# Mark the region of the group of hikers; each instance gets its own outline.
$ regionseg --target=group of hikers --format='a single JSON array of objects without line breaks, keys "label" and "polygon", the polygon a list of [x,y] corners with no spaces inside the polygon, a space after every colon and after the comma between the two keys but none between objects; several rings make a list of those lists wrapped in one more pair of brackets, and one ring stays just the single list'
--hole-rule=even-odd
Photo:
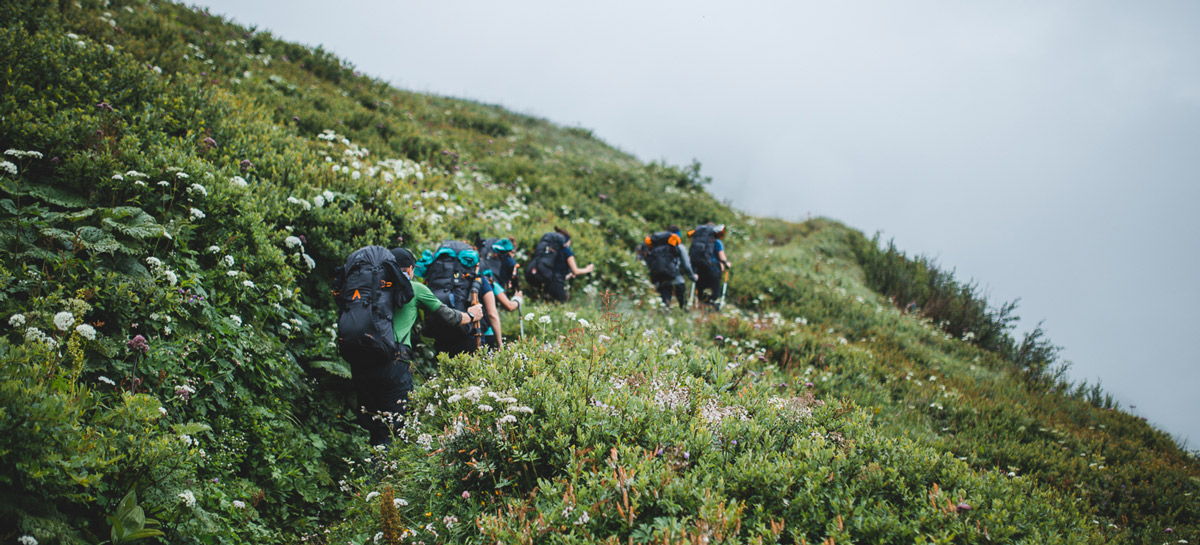
[{"label": "group of hikers", "polygon": [[[524,299],[519,279],[513,238],[478,238],[473,244],[461,241],[446,241],[435,250],[425,250],[419,259],[410,249],[369,246],[352,252],[343,266],[336,268],[333,292],[338,308],[338,343],[340,355],[349,363],[359,407],[358,423],[368,430],[372,447],[389,444],[394,427],[405,413],[413,379],[410,368],[414,330],[423,311],[425,318],[420,334],[434,339],[433,349],[451,356],[488,347],[495,349],[503,347],[500,311],[518,312]],[[673,295],[685,309],[686,279],[691,278],[700,302],[717,309],[723,300],[722,273],[730,270],[723,247],[724,227],[708,222],[688,232],[691,239],[690,249],[683,248],[681,231],[676,225],[647,237],[637,253],[648,265],[651,278],[668,309]],[[536,244],[523,274],[528,286],[546,299],[562,303],[569,299],[567,280],[594,272],[594,263],[579,268],[571,244],[571,235],[557,226]]]}]

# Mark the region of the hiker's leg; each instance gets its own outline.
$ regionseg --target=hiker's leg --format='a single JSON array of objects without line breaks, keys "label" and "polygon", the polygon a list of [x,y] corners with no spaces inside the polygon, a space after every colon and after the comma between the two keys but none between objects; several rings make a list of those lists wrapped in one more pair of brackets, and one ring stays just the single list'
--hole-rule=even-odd
[{"label": "hiker's leg", "polygon": [[681,282],[682,283],[676,283],[671,286],[673,286],[674,294],[679,303],[680,308],[686,308],[687,303],[686,296],[686,284]]},{"label": "hiker's leg", "polygon": [[568,301],[569,297],[565,287],[565,280],[560,279],[556,279],[546,284],[546,292],[552,300],[560,303]]}]

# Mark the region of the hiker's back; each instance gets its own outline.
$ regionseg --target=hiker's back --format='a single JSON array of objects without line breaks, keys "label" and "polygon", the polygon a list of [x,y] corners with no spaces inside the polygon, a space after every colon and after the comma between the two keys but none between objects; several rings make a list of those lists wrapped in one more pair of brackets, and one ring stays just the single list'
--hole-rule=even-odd
[{"label": "hiker's back", "polygon": [[349,362],[378,359],[385,361],[395,354],[397,348],[392,325],[393,312],[413,297],[412,286],[406,277],[401,273],[391,252],[380,246],[368,246],[351,253],[344,265],[336,270],[333,293],[339,311],[338,324],[338,337],[339,353]]}]

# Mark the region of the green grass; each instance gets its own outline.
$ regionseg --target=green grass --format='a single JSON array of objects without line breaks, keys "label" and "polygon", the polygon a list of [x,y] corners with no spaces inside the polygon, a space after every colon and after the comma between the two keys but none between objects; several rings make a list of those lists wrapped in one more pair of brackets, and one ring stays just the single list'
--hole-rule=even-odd
[{"label": "green grass", "polygon": [[[129,492],[173,543],[295,543],[438,542],[722,542],[1149,543],[1197,539],[1199,472],[1195,459],[1164,434],[1121,410],[1104,409],[1103,394],[1044,375],[1051,344],[1034,339],[1033,362],[1007,334],[1005,316],[950,276],[827,218],[798,223],[746,216],[709,196],[699,166],[645,165],[580,128],[567,128],[479,103],[407,92],[355,73],[348,62],[178,5],[157,1],[23,2],[0,4],[0,148],[16,150],[0,178],[0,455],[0,539],[34,536],[40,543],[98,543],[110,538],[110,516],[133,513]],[[332,271],[351,250],[370,243],[432,248],[444,239],[510,233],[525,252],[554,224],[571,230],[581,265],[594,261],[597,273],[575,280],[570,305],[531,305],[522,338],[517,315],[504,316],[509,347],[497,354],[446,360],[421,350],[415,411],[394,449],[371,453],[354,420],[352,389],[333,343]],[[730,306],[719,316],[662,311],[633,250],[647,232],[705,218],[729,224]],[[923,312],[907,313],[903,293],[917,293]],[[963,323],[990,334],[963,341]]]}]

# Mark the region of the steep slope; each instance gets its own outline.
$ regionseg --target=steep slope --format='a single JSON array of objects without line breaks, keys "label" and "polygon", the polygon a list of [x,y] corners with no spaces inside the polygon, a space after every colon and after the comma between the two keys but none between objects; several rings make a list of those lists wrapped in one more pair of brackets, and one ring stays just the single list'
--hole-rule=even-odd
[{"label": "steep slope", "polygon": [[[930,274],[928,268],[829,220],[797,224],[747,217],[705,194],[699,168],[644,164],[587,134],[482,104],[405,92],[360,75],[339,59],[166,2],[25,1],[0,4],[0,148],[8,150],[0,177],[0,312],[8,326],[0,340],[1,514],[4,540],[29,535],[43,542],[129,541],[140,526],[136,505],[160,522],[167,542],[564,541],[742,541],[1149,542],[1195,538],[1200,469],[1163,434],[1119,411],[1098,409],[1010,351],[1003,320],[960,289],[948,299],[976,312],[941,329],[929,295],[919,297],[923,315],[899,310],[923,281],[882,281]],[[580,260],[596,262],[598,273],[576,282],[570,307],[533,306],[526,337],[496,355],[421,362],[418,404],[400,443],[387,453],[367,453],[353,418],[350,385],[332,342],[331,271],[351,250],[366,244],[428,245],[477,233],[510,233],[524,249],[555,224],[571,228]],[[645,233],[668,223],[692,224],[705,217],[728,223],[736,270],[729,285],[731,308],[721,316],[661,314],[632,250]],[[987,341],[964,341],[967,323]]]}]

